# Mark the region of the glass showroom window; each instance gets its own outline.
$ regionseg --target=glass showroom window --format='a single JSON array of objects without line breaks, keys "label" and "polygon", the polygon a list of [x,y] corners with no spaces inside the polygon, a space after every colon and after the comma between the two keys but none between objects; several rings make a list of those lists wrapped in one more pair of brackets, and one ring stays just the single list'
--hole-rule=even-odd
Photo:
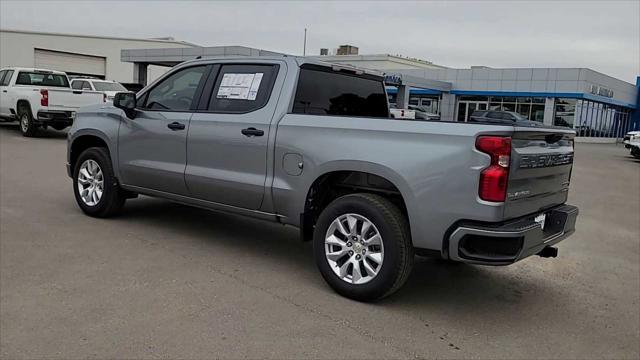
[{"label": "glass showroom window", "polygon": [[545,102],[545,98],[537,97],[532,98],[528,97],[491,97],[489,108],[490,110],[515,111],[530,120],[539,122],[543,122]]},{"label": "glass showroom window", "polygon": [[437,114],[439,114],[439,103],[440,97],[438,96],[424,96],[420,97],[420,106],[425,110],[430,113]]},{"label": "glass showroom window", "polygon": [[576,99],[558,98],[555,103],[554,122],[554,126],[559,126],[573,128],[574,122],[576,103]]},{"label": "glass showroom window", "polygon": [[584,100],[577,100],[575,114],[575,126],[578,136],[589,137],[599,137],[622,138],[628,130],[630,126],[630,110],[626,108]]}]

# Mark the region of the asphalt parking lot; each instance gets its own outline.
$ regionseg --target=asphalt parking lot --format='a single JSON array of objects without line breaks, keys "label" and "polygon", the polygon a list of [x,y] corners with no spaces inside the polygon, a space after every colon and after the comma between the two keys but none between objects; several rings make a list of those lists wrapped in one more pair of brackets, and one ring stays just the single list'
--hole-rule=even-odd
[{"label": "asphalt parking lot", "polygon": [[368,358],[639,358],[640,348],[640,161],[633,160],[621,146],[577,144],[570,201],[581,209],[576,234],[560,244],[558,259],[531,258],[512,266],[497,268],[449,264],[429,259],[419,259],[407,284],[394,296],[375,304],[356,303],[334,294],[323,281],[313,263],[310,243],[298,242],[297,230],[250,219],[201,210],[145,197],[128,202],[122,216],[104,221],[84,216],[73,201],[71,182],[65,171],[65,133],[49,131],[42,138],[23,138],[15,125],[1,125],[0,134],[0,358],[14,358]]}]

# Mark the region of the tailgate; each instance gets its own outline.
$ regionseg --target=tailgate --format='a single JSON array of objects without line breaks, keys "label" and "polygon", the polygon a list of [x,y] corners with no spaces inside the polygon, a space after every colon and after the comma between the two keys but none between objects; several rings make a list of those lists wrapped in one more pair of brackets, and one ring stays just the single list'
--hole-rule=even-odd
[{"label": "tailgate", "polygon": [[510,172],[504,211],[505,218],[511,218],[534,213],[553,206],[565,203],[567,199],[574,154],[573,142],[575,131],[567,129],[516,127],[512,139],[512,146]]},{"label": "tailgate", "polygon": [[68,89],[54,89],[48,88],[49,98],[49,107],[53,107],[62,109],[73,110],[83,106],[100,103],[104,102],[102,93],[93,91],[84,91]]}]

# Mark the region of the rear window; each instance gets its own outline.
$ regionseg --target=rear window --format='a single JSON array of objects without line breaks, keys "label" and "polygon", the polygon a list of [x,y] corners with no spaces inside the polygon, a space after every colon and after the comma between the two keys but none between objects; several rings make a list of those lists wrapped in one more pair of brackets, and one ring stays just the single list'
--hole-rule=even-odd
[{"label": "rear window", "polygon": [[69,83],[66,75],[38,72],[26,72],[20,71],[15,83],[18,85],[49,86],[50,87],[69,87]]},{"label": "rear window", "polygon": [[318,66],[308,66],[301,67],[292,113],[301,114],[376,117],[389,118],[388,104],[382,79],[371,76],[340,73]]},{"label": "rear window", "polygon": [[95,88],[96,91],[113,91],[126,92],[127,90],[125,87],[118,83],[112,82],[98,82],[94,81],[93,84]]}]

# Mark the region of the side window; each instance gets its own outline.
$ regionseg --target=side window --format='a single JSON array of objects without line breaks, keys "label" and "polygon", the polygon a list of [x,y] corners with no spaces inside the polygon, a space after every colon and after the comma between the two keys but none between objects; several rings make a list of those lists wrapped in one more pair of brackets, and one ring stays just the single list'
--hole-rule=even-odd
[{"label": "side window", "polygon": [[275,65],[239,64],[222,65],[218,74],[209,102],[208,111],[228,113],[244,113],[257,110],[265,106],[269,99],[275,80],[279,66]]},{"label": "side window", "polygon": [[14,70],[7,70],[5,74],[4,78],[1,83],[2,86],[8,86],[11,80]]},{"label": "side window", "polygon": [[300,70],[298,82],[292,112],[296,114],[305,114],[339,116],[356,116],[389,118],[388,105],[382,78],[333,71],[329,68],[311,65],[303,65]]},{"label": "side window", "polygon": [[90,83],[87,81],[82,81],[82,88],[80,89],[85,90],[92,90],[91,87]]},{"label": "side window", "polygon": [[82,81],[76,80],[77,81],[72,81],[71,87],[73,88],[71,89],[80,90],[82,87]]},{"label": "side window", "polygon": [[143,97],[145,99],[142,104],[141,108],[157,110],[190,110],[194,96],[206,70],[206,66],[196,66],[180,70],[170,75],[162,80]]},{"label": "side window", "polygon": [[0,85],[4,85],[4,77],[6,73],[5,69],[4,71],[3,69],[1,72],[0,70]]},{"label": "side window", "polygon": [[503,117],[501,113],[492,111],[486,115],[486,117],[494,119],[503,119]]}]

